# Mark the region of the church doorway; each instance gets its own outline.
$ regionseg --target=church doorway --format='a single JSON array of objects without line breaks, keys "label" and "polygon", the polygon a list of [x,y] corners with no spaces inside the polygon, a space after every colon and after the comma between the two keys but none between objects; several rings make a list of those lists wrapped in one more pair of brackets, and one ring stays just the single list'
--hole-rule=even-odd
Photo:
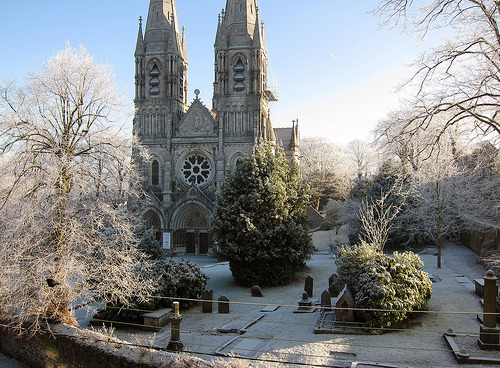
[{"label": "church doorway", "polygon": [[188,254],[195,254],[206,255],[209,251],[211,240],[209,229],[209,212],[199,204],[191,203],[181,209],[174,219],[173,224],[174,229],[173,234],[173,244],[175,249],[183,251]]}]

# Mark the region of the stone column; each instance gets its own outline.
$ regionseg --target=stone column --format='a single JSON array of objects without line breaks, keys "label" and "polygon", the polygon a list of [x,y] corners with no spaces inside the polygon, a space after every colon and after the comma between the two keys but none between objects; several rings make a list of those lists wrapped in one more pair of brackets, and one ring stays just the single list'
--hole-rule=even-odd
[{"label": "stone column", "polygon": [[179,302],[173,302],[173,312],[169,317],[171,325],[171,337],[166,350],[173,351],[180,351],[183,349],[183,345],[180,339],[180,325],[182,320],[182,316],[179,311]]},{"label": "stone column", "polygon": [[500,336],[496,321],[496,311],[498,290],[497,283],[497,278],[492,270],[489,270],[484,278],[484,292],[483,323],[480,327],[480,337],[478,341],[478,344],[481,349],[490,350],[496,350],[500,348]]}]

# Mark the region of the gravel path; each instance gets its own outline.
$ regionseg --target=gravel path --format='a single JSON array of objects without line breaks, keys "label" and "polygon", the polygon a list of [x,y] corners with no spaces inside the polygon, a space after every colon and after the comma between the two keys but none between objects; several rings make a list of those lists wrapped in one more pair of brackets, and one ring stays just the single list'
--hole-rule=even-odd
[{"label": "gravel path", "polygon": [[[211,355],[218,350],[227,353],[235,352],[255,360],[247,362],[250,367],[287,367],[308,366],[351,367],[352,363],[361,368],[368,367],[367,362],[383,367],[411,368],[434,367],[458,367],[443,339],[443,333],[452,328],[455,332],[468,334],[474,347],[480,329],[475,314],[481,311],[479,299],[473,292],[473,280],[484,276],[486,270],[478,264],[478,256],[463,246],[449,243],[443,248],[443,268],[437,269],[434,249],[420,253],[425,264],[424,269],[438,280],[433,286],[434,292],[428,306],[430,313],[422,315],[415,324],[404,330],[378,335],[316,335],[314,331],[320,312],[299,314],[293,313],[303,292],[305,275],[311,274],[314,279],[314,299],[319,299],[321,292],[327,288],[328,277],[337,270],[328,246],[337,238],[346,239],[341,235],[337,236],[330,232],[317,232],[312,235],[317,251],[308,263],[308,269],[298,275],[297,281],[283,287],[263,288],[264,298],[252,298],[249,289],[235,285],[227,263],[205,263],[200,266],[210,278],[206,289],[214,289],[214,300],[224,295],[231,301],[243,302],[247,304],[230,304],[230,315],[218,314],[216,303],[212,314],[202,314],[199,306],[184,312],[181,327],[184,346],[204,359],[212,359]],[[166,347],[171,333],[168,328],[155,335],[146,333],[135,333],[133,338],[130,333],[116,332],[118,337],[127,340],[144,338],[159,347]],[[217,328],[229,325],[239,328],[263,315],[266,315],[241,335],[217,333]],[[282,304],[278,311],[267,313],[261,312],[262,305]],[[477,367],[473,365],[462,365],[467,368]],[[499,352],[488,353],[500,357]],[[283,364],[275,361],[289,362]]]}]

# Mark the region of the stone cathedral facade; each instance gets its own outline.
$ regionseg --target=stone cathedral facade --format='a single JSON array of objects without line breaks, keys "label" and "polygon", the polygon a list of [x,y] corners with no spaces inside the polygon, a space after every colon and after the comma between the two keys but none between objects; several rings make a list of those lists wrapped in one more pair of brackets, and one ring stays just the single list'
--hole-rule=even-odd
[{"label": "stone cathedral facade", "polygon": [[299,159],[299,140],[298,123],[289,128],[273,129],[269,112],[269,102],[277,100],[268,87],[267,65],[268,56],[263,24],[261,23],[257,0],[227,0],[225,9],[219,16],[217,33],[215,37],[215,74],[212,109],[207,108],[199,99],[199,91],[195,90],[196,98],[188,105],[188,60],[184,28],[180,33],[175,0],[151,0],[144,33],[140,20],[135,56],[135,103],[134,132],[142,144],[148,148],[151,158],[148,162],[140,161],[145,179],[144,186],[150,198],[146,219],[147,226],[153,228],[165,249],[194,254],[207,254],[212,246],[209,230],[210,219],[215,209],[216,197],[227,174],[234,169],[238,160],[251,154],[254,146],[259,139],[271,141],[278,145],[282,145],[290,159]]}]

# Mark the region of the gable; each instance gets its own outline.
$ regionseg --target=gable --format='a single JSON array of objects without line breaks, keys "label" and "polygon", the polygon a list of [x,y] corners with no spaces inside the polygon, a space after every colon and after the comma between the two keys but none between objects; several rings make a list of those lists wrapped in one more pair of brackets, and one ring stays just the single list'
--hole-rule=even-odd
[{"label": "gable", "polygon": [[217,136],[217,131],[216,122],[210,110],[203,105],[199,99],[195,99],[184,116],[179,123],[176,133],[176,137],[198,137]]}]

